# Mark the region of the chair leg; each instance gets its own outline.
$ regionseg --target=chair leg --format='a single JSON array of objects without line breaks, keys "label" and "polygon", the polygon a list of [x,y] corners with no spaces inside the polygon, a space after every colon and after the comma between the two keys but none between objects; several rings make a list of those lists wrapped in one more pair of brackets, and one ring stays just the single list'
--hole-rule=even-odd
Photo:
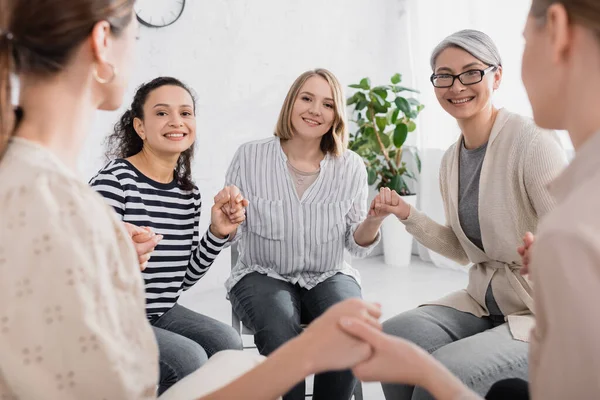
[{"label": "chair leg", "polygon": [[232,326],[237,332],[241,336],[242,329],[242,325],[240,320],[235,312],[232,306],[231,310],[232,322]]},{"label": "chair leg", "polygon": [[359,380],[355,386],[353,396],[354,394],[354,400],[363,400],[362,382]]}]

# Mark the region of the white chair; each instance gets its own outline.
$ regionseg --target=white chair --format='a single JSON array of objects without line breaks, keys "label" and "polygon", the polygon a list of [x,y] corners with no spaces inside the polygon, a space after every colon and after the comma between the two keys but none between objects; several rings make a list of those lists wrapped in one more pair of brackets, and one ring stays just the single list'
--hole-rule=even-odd
[{"label": "white chair", "polygon": [[[249,328],[244,325],[239,318],[232,307],[231,311],[232,319],[232,326],[240,335],[249,335],[254,336],[254,332]],[[233,269],[237,263],[239,256],[236,243],[231,246],[231,268]],[[363,400],[362,382],[358,380],[353,393],[354,400]],[[252,349],[257,348],[254,346],[244,346],[243,349]],[[307,394],[306,397],[312,397],[312,394]],[[302,325],[303,329],[306,325]]]}]

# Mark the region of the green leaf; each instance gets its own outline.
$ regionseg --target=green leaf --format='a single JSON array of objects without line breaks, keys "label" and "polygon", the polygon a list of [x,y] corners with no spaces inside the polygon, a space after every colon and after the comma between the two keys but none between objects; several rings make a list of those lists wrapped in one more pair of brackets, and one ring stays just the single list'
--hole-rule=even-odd
[{"label": "green leaf", "polygon": [[362,86],[359,84],[350,84],[349,87],[352,88],[358,89],[362,89]]},{"label": "green leaf", "polygon": [[411,113],[411,109],[410,105],[406,99],[402,97],[397,97],[395,100],[395,104],[405,115],[409,115]]},{"label": "green leaf", "polygon": [[372,90],[383,90],[387,92],[388,91],[392,89],[392,86],[390,85],[378,85],[380,86],[373,87]]},{"label": "green leaf", "polygon": [[361,98],[355,107],[355,111],[356,109],[358,111],[363,109],[370,103],[366,100],[362,100]]},{"label": "green leaf", "polygon": [[415,131],[416,127],[416,125],[414,121],[410,120],[407,122],[408,132],[412,132]]},{"label": "green leaf", "polygon": [[374,104],[378,104],[382,106],[385,105],[385,100],[380,95],[375,92],[371,92],[370,95],[371,100]]},{"label": "green leaf", "polygon": [[391,83],[395,85],[401,82],[401,74],[397,73],[391,77]]},{"label": "green leaf", "polygon": [[420,104],[422,105],[417,106],[417,112],[421,112],[425,107],[425,105]]},{"label": "green leaf", "polygon": [[400,175],[394,175],[390,181],[388,186],[391,190],[395,190],[397,193],[401,193],[402,183],[402,179]]},{"label": "green leaf", "polygon": [[385,114],[388,112],[389,106],[390,104],[387,102],[386,101],[384,105],[382,105],[376,102],[374,103],[373,104],[373,110],[378,114]]},{"label": "green leaf", "polygon": [[368,174],[368,185],[372,185],[375,183],[377,179],[377,175],[376,170],[372,168],[368,168],[367,170]]},{"label": "green leaf", "polygon": [[393,140],[394,144],[397,148],[399,148],[403,145],[406,140],[408,132],[408,128],[406,124],[402,123],[401,123],[397,125],[394,131],[394,132]]},{"label": "green leaf", "polygon": [[376,122],[379,132],[383,133],[387,125],[387,119],[386,117],[378,116],[376,118]]},{"label": "green leaf", "polygon": [[346,102],[346,105],[351,105],[357,103],[359,99],[358,98],[355,93],[354,95],[348,98]]},{"label": "green leaf", "polygon": [[362,79],[359,84],[361,89],[365,90],[369,90],[371,85],[370,79],[368,77]]},{"label": "green leaf", "polygon": [[395,109],[391,115],[390,122],[391,124],[395,124],[397,122],[400,109]]},{"label": "green leaf", "polygon": [[363,133],[365,137],[370,138],[368,137],[374,136],[374,131],[373,127],[369,126],[364,129],[364,133]]},{"label": "green leaf", "polygon": [[399,92],[406,91],[416,93],[420,93],[420,91],[410,88],[402,86],[395,86],[395,91]]},{"label": "green leaf", "polygon": [[377,153],[381,153],[381,149],[379,143],[375,134],[374,134],[368,139],[370,139],[369,143],[371,150]]},{"label": "green leaf", "polygon": [[[384,100],[387,98],[388,92],[386,89],[377,87],[379,88],[377,88],[372,89],[373,93],[377,94],[380,98]],[[380,103],[383,104],[384,104],[384,102]]]},{"label": "green leaf", "polygon": [[395,190],[398,194],[402,195],[406,195],[410,193],[409,192],[408,187],[405,181],[401,175],[395,175],[390,181],[388,185],[388,186],[391,190]]},{"label": "green leaf", "polygon": [[421,104],[417,99],[410,97],[412,98],[407,98],[407,101],[413,106],[417,106]]},{"label": "green leaf", "polygon": [[380,137],[383,144],[386,149],[390,146],[391,142],[390,138],[389,136],[385,134],[381,134]]}]

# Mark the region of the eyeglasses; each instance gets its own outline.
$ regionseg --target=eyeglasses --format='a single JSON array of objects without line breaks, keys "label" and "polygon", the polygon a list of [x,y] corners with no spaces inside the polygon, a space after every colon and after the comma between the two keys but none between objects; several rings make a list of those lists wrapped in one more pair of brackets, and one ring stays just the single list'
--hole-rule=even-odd
[{"label": "eyeglasses", "polygon": [[434,87],[439,88],[447,88],[452,87],[457,77],[463,85],[471,85],[476,84],[482,81],[484,76],[489,72],[495,70],[498,66],[491,66],[484,70],[480,70],[476,69],[467,71],[457,75],[447,74],[432,74],[430,79]]}]

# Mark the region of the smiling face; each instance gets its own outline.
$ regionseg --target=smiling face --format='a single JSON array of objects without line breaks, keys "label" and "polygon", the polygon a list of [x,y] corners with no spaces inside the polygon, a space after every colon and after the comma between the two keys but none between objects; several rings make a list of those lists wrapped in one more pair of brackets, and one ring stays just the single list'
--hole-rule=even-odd
[{"label": "smiling face", "polygon": [[193,99],[189,92],[181,87],[173,85],[164,85],[152,91],[143,106],[144,114],[143,120],[136,118],[134,124],[137,133],[144,141],[144,146],[149,146],[157,154],[173,155],[182,153],[194,144],[196,131],[196,122]]},{"label": "smiling face", "polygon": [[[484,109],[491,107],[492,95],[493,91],[499,88],[503,70],[500,67],[487,73],[481,82],[470,85],[463,85],[458,78],[454,80],[454,84],[448,88],[435,88],[435,93],[437,98],[444,110],[457,119],[469,119],[476,115]],[[456,75],[473,70],[486,70],[490,66],[485,64],[464,50],[456,47],[448,47],[439,54],[436,61],[434,74],[447,74]],[[473,74],[479,74],[479,72],[473,72]]]},{"label": "smiling face", "polygon": [[322,76],[314,75],[306,80],[304,84],[300,89],[293,106],[291,118],[292,125],[296,135],[303,138],[310,139],[322,138],[331,128],[335,118],[335,103],[333,99],[333,92],[328,82]]}]

